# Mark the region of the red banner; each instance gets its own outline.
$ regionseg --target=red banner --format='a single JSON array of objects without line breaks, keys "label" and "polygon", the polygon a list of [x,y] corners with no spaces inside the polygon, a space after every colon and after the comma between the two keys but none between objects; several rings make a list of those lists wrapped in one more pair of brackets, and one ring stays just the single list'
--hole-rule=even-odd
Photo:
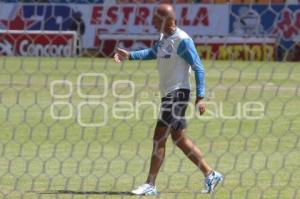
[{"label": "red banner", "polygon": [[214,38],[208,38],[210,39],[203,38],[195,39],[197,51],[202,58],[207,60],[211,59],[218,60],[243,60],[266,61],[272,61],[276,59],[276,55],[277,51],[276,46],[276,38],[263,38],[251,37],[247,38],[241,37],[231,37],[221,38],[216,37]]},{"label": "red banner", "polygon": [[0,55],[13,56],[64,56],[62,57],[74,56],[76,53],[76,33],[71,31],[20,31],[12,30],[10,31],[0,31]]},{"label": "red banner", "polygon": [[[234,37],[220,38],[219,37],[206,39],[202,38],[195,39],[196,46],[199,56],[203,59],[228,60],[247,60],[264,61],[268,61],[275,60],[277,51],[276,46],[276,40],[273,38],[248,38]],[[138,50],[150,47],[156,40],[153,39],[151,40],[144,38],[138,38],[134,41],[128,38],[120,38],[120,40],[109,39],[109,37],[106,39],[96,41],[96,45],[99,46],[100,50],[98,55],[102,57],[113,56],[114,51],[118,47],[123,48],[129,50]]]}]

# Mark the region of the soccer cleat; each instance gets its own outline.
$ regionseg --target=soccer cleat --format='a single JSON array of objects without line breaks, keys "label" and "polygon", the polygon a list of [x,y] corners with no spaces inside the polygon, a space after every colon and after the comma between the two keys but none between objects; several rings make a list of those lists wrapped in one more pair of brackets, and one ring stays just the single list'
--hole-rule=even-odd
[{"label": "soccer cleat", "polygon": [[219,185],[217,184],[223,180],[223,178],[222,174],[216,171],[212,171],[205,179],[204,181],[205,187],[205,189],[201,192],[204,193],[212,193],[217,185]]},{"label": "soccer cleat", "polygon": [[132,194],[137,195],[158,195],[158,192],[155,186],[151,185],[146,183],[131,191]]}]

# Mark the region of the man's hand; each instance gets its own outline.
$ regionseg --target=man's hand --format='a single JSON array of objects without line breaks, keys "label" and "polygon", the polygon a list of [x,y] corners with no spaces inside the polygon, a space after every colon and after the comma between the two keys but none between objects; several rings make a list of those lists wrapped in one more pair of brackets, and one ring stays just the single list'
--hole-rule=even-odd
[{"label": "man's hand", "polygon": [[118,47],[114,56],[114,59],[116,63],[120,63],[125,60],[129,58],[129,52],[123,49],[119,48]]},{"label": "man's hand", "polygon": [[205,105],[204,98],[202,97],[197,97],[195,103],[195,104],[198,109],[200,113],[201,116],[205,111],[206,107]]}]

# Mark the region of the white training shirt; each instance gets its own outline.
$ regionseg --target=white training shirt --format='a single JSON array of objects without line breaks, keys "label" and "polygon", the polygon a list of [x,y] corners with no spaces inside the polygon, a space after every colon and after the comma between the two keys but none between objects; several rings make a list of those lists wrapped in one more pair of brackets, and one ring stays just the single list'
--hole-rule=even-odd
[{"label": "white training shirt", "polygon": [[166,35],[162,34],[158,42],[154,44],[152,48],[136,51],[130,52],[130,60],[136,60],[140,59],[144,60],[153,59],[157,59],[157,67],[159,75],[160,81],[160,90],[162,97],[166,96],[170,92],[180,88],[191,89],[190,78],[189,80],[191,69],[190,71],[191,67],[195,72],[197,97],[198,96],[204,97],[205,92],[204,69],[196,50],[195,46],[191,38],[184,31],[177,27],[176,30],[172,35]]}]

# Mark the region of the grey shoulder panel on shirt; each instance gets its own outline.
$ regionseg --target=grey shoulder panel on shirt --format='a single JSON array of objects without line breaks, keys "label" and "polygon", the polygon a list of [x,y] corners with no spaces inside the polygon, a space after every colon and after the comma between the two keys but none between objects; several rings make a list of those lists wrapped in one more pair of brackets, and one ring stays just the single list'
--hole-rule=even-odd
[{"label": "grey shoulder panel on shirt", "polygon": [[178,33],[178,37],[182,40],[183,39],[192,39],[186,32],[179,28],[177,28]]}]

